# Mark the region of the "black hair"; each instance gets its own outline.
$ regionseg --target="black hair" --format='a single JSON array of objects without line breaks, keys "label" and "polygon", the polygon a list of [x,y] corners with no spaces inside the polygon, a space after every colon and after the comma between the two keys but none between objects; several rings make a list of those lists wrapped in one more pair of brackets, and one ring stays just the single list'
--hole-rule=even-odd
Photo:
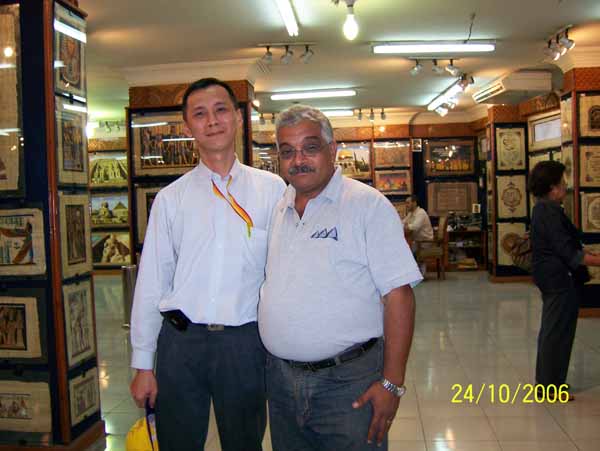
[{"label": "black hair", "polygon": [[212,78],[206,78],[200,79],[190,84],[186,90],[183,96],[182,105],[182,110],[184,118],[185,118],[188,99],[191,94],[196,91],[206,89],[212,86],[220,86],[224,88],[227,92],[235,108],[235,109],[239,109],[238,102],[232,89],[228,84],[218,79],[210,77]]},{"label": "black hair", "polygon": [[417,203],[418,206],[419,201],[418,196],[413,194],[407,197],[406,200],[411,200],[413,202]]},{"label": "black hair", "polygon": [[561,183],[565,170],[565,165],[557,161],[543,161],[536,164],[534,168],[530,172],[528,184],[529,191],[537,198],[542,198],[548,195],[554,186],[558,185]]}]

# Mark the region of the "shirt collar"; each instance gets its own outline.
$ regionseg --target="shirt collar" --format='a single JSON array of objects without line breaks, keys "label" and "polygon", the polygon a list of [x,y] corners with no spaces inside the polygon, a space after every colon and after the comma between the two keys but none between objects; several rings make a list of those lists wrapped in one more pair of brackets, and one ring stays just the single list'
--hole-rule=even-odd
[{"label": "shirt collar", "polygon": [[[333,174],[325,188],[317,195],[316,199],[322,198],[326,198],[333,202],[335,202],[340,198],[343,181],[342,170],[340,166],[337,166]],[[290,184],[289,184],[284,194],[285,205],[289,208],[295,208],[296,189]]]},{"label": "shirt collar", "polygon": [[[195,169],[200,176],[206,178],[217,181],[221,180],[221,176],[211,170],[200,160],[200,161]],[[243,169],[242,165],[236,157],[229,174],[235,180],[240,174]]]}]

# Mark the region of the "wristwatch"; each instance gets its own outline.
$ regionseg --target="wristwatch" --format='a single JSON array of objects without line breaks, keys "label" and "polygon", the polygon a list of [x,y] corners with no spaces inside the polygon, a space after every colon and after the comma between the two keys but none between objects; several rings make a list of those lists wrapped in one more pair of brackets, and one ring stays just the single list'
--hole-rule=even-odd
[{"label": "wristwatch", "polygon": [[393,394],[399,398],[401,398],[406,392],[406,388],[404,385],[398,386],[394,384],[384,377],[383,376],[381,380],[380,381],[382,385],[385,389]]}]

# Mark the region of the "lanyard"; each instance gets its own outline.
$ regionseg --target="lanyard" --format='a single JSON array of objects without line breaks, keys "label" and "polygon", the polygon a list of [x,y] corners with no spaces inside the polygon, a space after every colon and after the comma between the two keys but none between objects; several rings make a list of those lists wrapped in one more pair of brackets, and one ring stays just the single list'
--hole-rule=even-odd
[{"label": "lanyard", "polygon": [[249,214],[239,204],[233,196],[229,191],[229,187],[233,179],[230,174],[226,187],[227,193],[227,197],[224,196],[216,185],[213,179],[212,183],[213,189],[214,194],[226,201],[231,207],[238,216],[246,223],[248,235],[249,239],[251,236],[251,230],[253,226],[253,221]]}]

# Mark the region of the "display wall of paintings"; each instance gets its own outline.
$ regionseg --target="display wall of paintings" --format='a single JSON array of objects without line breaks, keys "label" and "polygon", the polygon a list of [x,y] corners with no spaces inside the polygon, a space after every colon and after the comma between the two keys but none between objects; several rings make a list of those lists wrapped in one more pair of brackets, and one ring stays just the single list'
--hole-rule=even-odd
[{"label": "display wall of paintings", "polygon": [[68,367],[72,368],[80,362],[94,356],[96,351],[95,343],[93,306],[92,297],[92,290],[90,279],[83,282],[63,285],[63,299],[67,348],[67,357]]},{"label": "display wall of paintings", "polygon": [[75,195],[71,195],[59,192],[60,224],[61,252],[63,278],[68,278],[77,275],[82,275],[92,270],[92,254],[90,244],[91,223],[89,210],[90,198],[88,194]]},{"label": "display wall of paintings", "polygon": [[515,259],[519,257],[514,253],[515,247],[519,239],[525,235],[526,231],[526,227],[524,223],[498,223],[497,226],[498,243],[497,250],[497,264],[504,266],[513,266],[515,263]]},{"label": "display wall of paintings", "polygon": [[180,175],[194,168],[199,163],[199,154],[194,139],[186,136],[180,110],[166,113],[141,115],[137,114],[132,114],[131,133],[133,167],[132,175],[137,176],[162,175]]},{"label": "display wall of paintings", "polygon": [[[591,280],[586,284],[592,285],[596,285],[600,284],[600,267],[588,266],[589,273]],[[585,249],[593,253],[600,254],[600,244],[585,244]]]},{"label": "display wall of paintings", "polygon": [[364,180],[371,180],[370,143],[365,141],[366,142],[340,142],[337,147],[336,164],[342,168],[342,174],[355,179]]},{"label": "display wall of paintings", "polygon": [[451,212],[469,214],[472,210],[472,204],[478,203],[477,190],[477,184],[474,182],[430,182],[427,187],[427,202],[429,215],[437,217],[447,215]]},{"label": "display wall of paintings", "polygon": [[0,359],[34,359],[42,357],[42,351],[40,337],[40,319],[38,313],[38,298],[33,296],[0,296]]},{"label": "display wall of paintings", "polygon": [[531,118],[529,122],[529,152],[533,151],[555,147],[559,147],[561,143],[562,132],[561,127],[561,120],[560,113],[551,113]]},{"label": "display wall of paintings", "polygon": [[580,186],[587,187],[600,187],[600,146],[586,146],[582,145],[579,150],[580,154]]},{"label": "display wall of paintings", "polygon": [[93,228],[120,227],[127,227],[129,220],[129,199],[127,191],[121,192],[96,192],[91,195],[91,219]]},{"label": "display wall of paintings", "polygon": [[374,165],[376,169],[400,167],[412,167],[412,153],[409,140],[404,141],[381,141],[373,143],[374,153]]},{"label": "display wall of paintings", "polygon": [[407,214],[407,209],[406,202],[404,201],[394,201],[396,202],[391,202],[398,213],[401,219],[405,218]]},{"label": "display wall of paintings", "polygon": [[425,176],[430,177],[460,175],[469,175],[474,174],[474,162],[475,160],[473,140],[438,140],[428,139],[424,141],[425,150],[424,157]]},{"label": "display wall of paintings", "polygon": [[126,151],[100,151],[89,154],[90,180],[90,188],[103,188],[126,187],[128,183],[128,167]]},{"label": "display wall of paintings", "polygon": [[0,431],[7,431],[25,432],[36,433],[44,433],[52,431],[50,395],[49,385],[45,382],[23,382],[11,380],[0,380]]},{"label": "display wall of paintings", "polygon": [[93,263],[95,267],[119,267],[123,265],[131,264],[131,258],[130,235],[128,230],[108,230],[104,231],[96,231],[92,232],[92,245]]},{"label": "display wall of paintings", "polygon": [[146,186],[135,185],[136,210],[137,239],[139,244],[143,243],[145,235],[152,204],[157,194],[164,185]]},{"label": "display wall of paintings", "polygon": [[0,209],[0,276],[27,276],[44,275],[46,271],[46,264],[43,215],[41,210],[25,208],[8,210]]},{"label": "display wall of paintings", "polygon": [[521,127],[513,128],[496,128],[496,143],[497,165],[498,170],[525,170],[525,129]]},{"label": "display wall of paintings", "polygon": [[572,98],[570,97],[567,99],[561,100],[560,104],[561,112],[561,124],[562,122],[561,131],[561,139],[563,143],[573,141],[572,128]]},{"label": "display wall of paintings", "polygon": [[385,194],[408,195],[412,193],[412,179],[410,170],[383,170],[379,171],[375,171],[374,187]]},{"label": "display wall of paintings", "polygon": [[3,48],[9,48],[14,50],[10,56],[4,54],[2,61],[4,66],[0,72],[0,97],[2,105],[0,109],[0,128],[3,132],[0,136],[0,197],[21,197],[24,190],[23,165],[22,121],[20,99],[21,82],[20,13],[19,4],[13,5],[0,5],[0,42]]},{"label": "display wall of paintings", "polygon": [[526,180],[525,175],[518,175],[514,176],[497,176],[497,194],[498,218],[506,219],[507,218],[518,218],[527,216],[527,203]]},{"label": "display wall of paintings", "polygon": [[85,130],[87,119],[87,114],[80,111],[69,109],[70,102],[66,99],[57,95],[55,99],[56,111],[56,140],[58,171],[58,182],[62,184],[88,185],[88,169],[87,140],[85,136]]},{"label": "display wall of paintings", "polygon": [[68,34],[63,33],[55,24],[54,48],[55,60],[54,64],[55,70],[55,91],[62,92],[81,97],[85,102],[86,91],[85,50],[85,42],[86,25],[85,20],[67,8],[56,2],[54,11],[55,20],[76,31]]},{"label": "display wall of paintings", "polygon": [[91,415],[97,412],[100,408],[100,403],[98,385],[98,369],[94,368],[87,371],[83,374],[70,380],[69,384],[71,423],[72,427]]},{"label": "display wall of paintings", "polygon": [[579,97],[579,119],[580,137],[600,137],[600,95],[589,95],[581,94]]},{"label": "display wall of paintings", "polygon": [[581,193],[581,223],[583,232],[588,233],[600,233],[600,193]]}]

